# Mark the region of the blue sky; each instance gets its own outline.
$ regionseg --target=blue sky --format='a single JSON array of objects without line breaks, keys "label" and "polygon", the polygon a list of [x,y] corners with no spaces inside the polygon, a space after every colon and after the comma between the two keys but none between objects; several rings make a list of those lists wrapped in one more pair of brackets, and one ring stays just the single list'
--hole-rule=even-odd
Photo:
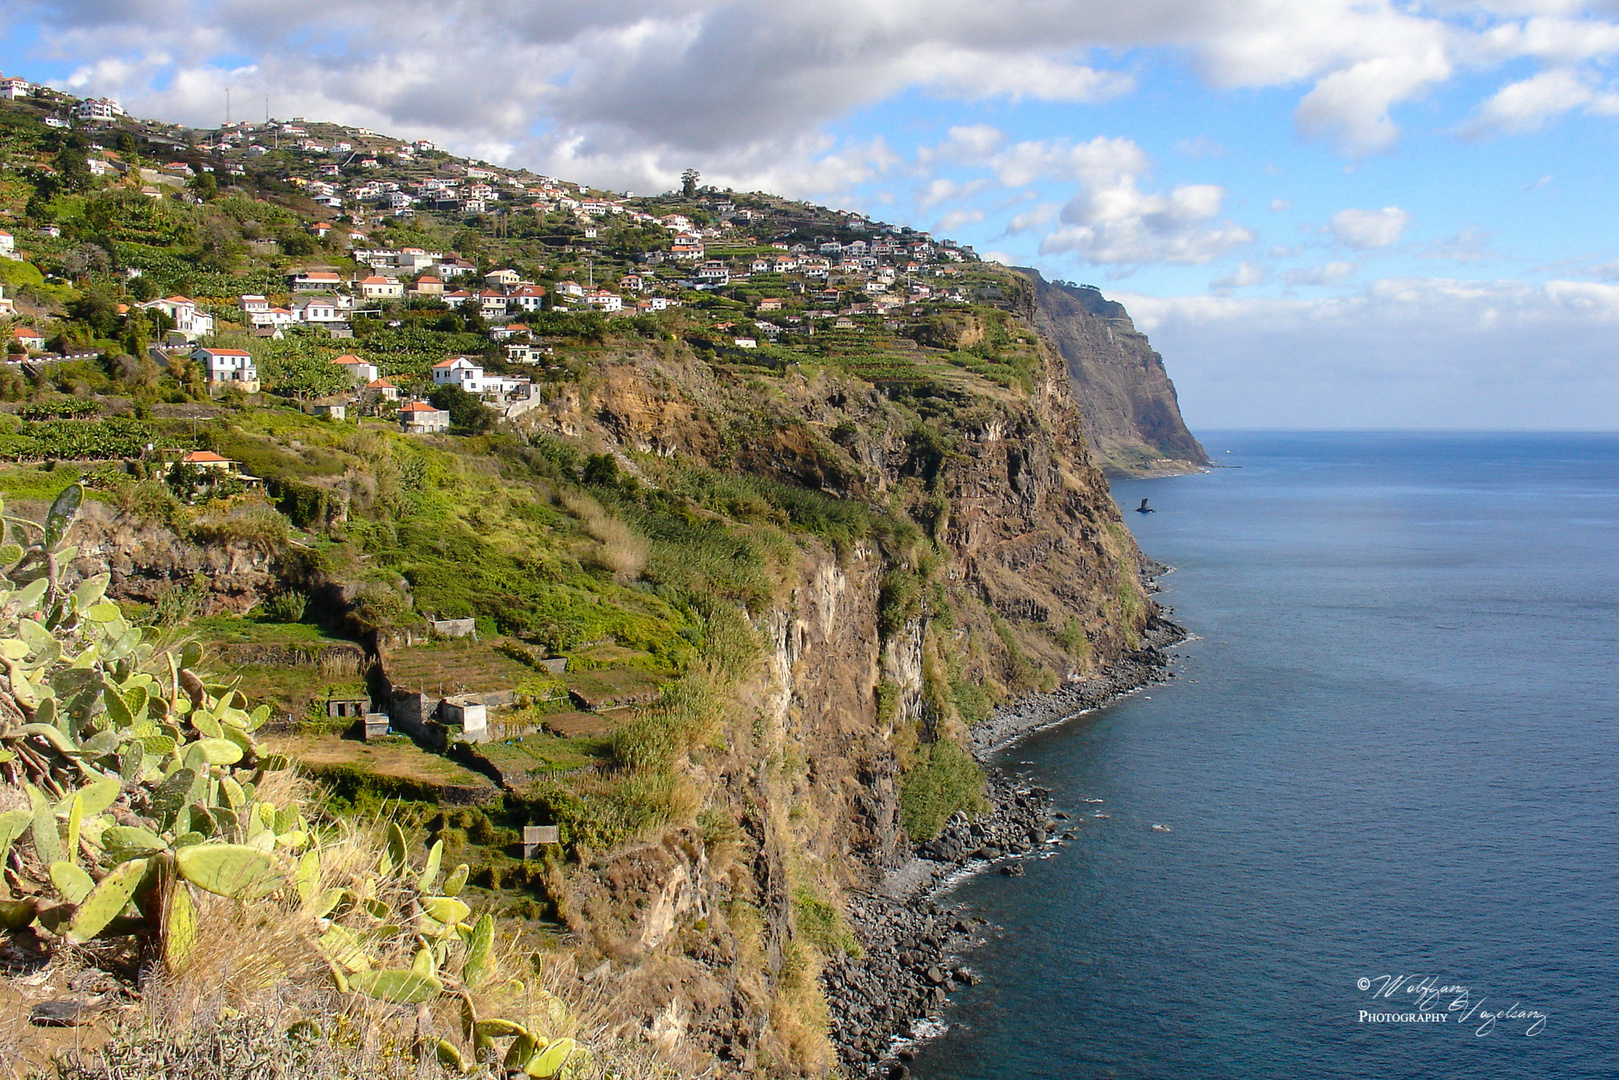
[{"label": "blue sky", "polygon": [[436,140],[461,152],[621,190],[662,191],[689,165],[712,183],[806,197],[954,236],[995,257],[1101,287],[1124,302],[1165,358],[1193,427],[1613,428],[1619,425],[1619,235],[1611,177],[1618,110],[1619,4],[1611,0],[1137,0],[1129,5],[1078,0],[899,0],[788,5],[744,0],[487,0],[362,0],[337,6],[308,0],[15,0],[0,12],[0,69],[84,94],[111,94],[136,113],[201,125],[219,121],[229,85],[239,114],[306,115]]}]

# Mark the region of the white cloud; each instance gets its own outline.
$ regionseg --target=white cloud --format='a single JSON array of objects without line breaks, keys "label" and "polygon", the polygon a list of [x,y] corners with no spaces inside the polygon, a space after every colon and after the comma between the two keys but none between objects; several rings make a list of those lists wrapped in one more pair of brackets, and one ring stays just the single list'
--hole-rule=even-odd
[{"label": "white cloud", "polygon": [[1282,279],[1290,286],[1325,286],[1339,283],[1353,276],[1360,269],[1357,263],[1339,260],[1335,260],[1317,266],[1288,270]]},{"label": "white cloud", "polygon": [[1168,361],[1190,425],[1212,427],[1362,427],[1608,430],[1619,411],[1619,370],[1611,362],[1613,333],[1619,325],[1619,285],[1559,280],[1539,286],[1512,280],[1386,279],[1352,294],[1318,299],[1221,296],[1158,297],[1115,294]]},{"label": "white cloud", "polygon": [[1590,77],[1568,69],[1552,69],[1513,83],[1499,90],[1482,104],[1475,115],[1461,128],[1463,136],[1473,138],[1500,133],[1520,133],[1538,129],[1551,119],[1574,110],[1603,115],[1619,115],[1619,94],[1593,87]]},{"label": "white cloud", "polygon": [[1409,220],[1409,215],[1402,209],[1390,206],[1379,210],[1345,209],[1332,216],[1328,228],[1338,242],[1356,249],[1365,250],[1390,246],[1399,240]]},{"label": "white cloud", "polygon": [[1268,208],[1274,212],[1280,212],[1289,209],[1293,201],[1279,198],[1274,198],[1268,203]]},{"label": "white cloud", "polygon": [[1225,190],[1213,185],[1180,185],[1167,194],[1142,191],[1131,173],[1120,173],[1108,178],[1094,178],[1063,208],[1059,219],[1064,226],[1044,237],[1039,248],[1043,255],[1070,253],[1089,263],[1136,266],[1154,263],[1205,264],[1253,241],[1253,234],[1236,223],[1214,220],[1220,212]]},{"label": "white cloud", "polygon": [[948,129],[946,139],[935,146],[922,148],[918,152],[918,160],[924,164],[940,160],[970,163],[978,163],[997,151],[1005,144],[1006,134],[1000,129],[989,124],[956,125]]},{"label": "white cloud", "polygon": [[1236,288],[1247,287],[1264,283],[1267,278],[1264,268],[1257,262],[1243,259],[1231,272],[1212,281],[1210,287],[1217,290],[1228,290]]},{"label": "white cloud", "polygon": [[[1480,110],[1479,124],[1519,130],[1566,108],[1606,110],[1609,98],[1588,68],[1619,55],[1619,31],[1601,4],[1569,3],[1545,8],[1493,3],[1396,4],[1395,0],[1143,0],[1139,2],[1019,0],[904,0],[785,5],[771,0],[606,0],[591,4],[497,0],[474,4],[431,0],[281,0],[10,0],[7,21],[37,25],[41,55],[74,63],[73,88],[116,96],[138,111],[202,125],[220,120],[227,80],[244,104],[271,90],[276,114],[319,116],[438,140],[459,150],[484,146],[541,169],[586,168],[577,178],[616,187],[661,189],[688,165],[748,188],[770,183],[797,194],[881,167],[823,136],[831,122],[908,89],[956,99],[1096,103],[1132,91],[1132,73],[1096,61],[1135,50],[1162,48],[1185,53],[1217,87],[1284,87],[1299,91],[1298,128],[1355,156],[1389,147],[1398,135],[1394,111],[1451,78],[1460,65],[1487,72],[1522,57],[1548,70],[1497,92]],[[992,130],[957,139],[963,157],[1001,153]],[[1182,153],[1213,154],[1214,147],[1193,139]],[[842,158],[817,167],[821,154]]]},{"label": "white cloud", "polygon": [[1461,262],[1473,262],[1496,257],[1490,246],[1490,233],[1470,226],[1455,236],[1441,239],[1430,244],[1421,254],[1424,258],[1445,259]]}]

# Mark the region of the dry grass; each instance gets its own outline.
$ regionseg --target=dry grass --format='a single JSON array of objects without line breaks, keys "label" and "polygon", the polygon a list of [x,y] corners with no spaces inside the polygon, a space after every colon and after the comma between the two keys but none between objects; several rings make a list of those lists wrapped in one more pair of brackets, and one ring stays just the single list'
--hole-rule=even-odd
[{"label": "dry grass", "polygon": [[564,492],[561,497],[565,509],[579,521],[585,532],[600,545],[591,554],[591,558],[598,566],[614,574],[619,581],[626,582],[637,577],[645,565],[649,551],[648,543],[625,523],[613,517],[589,496],[576,492]]}]

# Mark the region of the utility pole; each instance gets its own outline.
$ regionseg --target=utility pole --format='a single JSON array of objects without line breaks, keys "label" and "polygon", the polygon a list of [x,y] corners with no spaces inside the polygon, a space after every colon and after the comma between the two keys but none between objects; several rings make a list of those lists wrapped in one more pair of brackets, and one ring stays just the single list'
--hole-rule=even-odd
[{"label": "utility pole", "polygon": [[230,87],[226,86],[224,91],[226,104],[225,115],[225,125],[228,127],[231,123],[231,91]]}]

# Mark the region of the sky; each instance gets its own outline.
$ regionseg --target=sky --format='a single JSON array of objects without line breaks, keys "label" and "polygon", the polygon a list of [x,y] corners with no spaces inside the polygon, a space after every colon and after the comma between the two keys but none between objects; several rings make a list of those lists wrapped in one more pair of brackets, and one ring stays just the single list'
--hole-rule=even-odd
[{"label": "sky", "polygon": [[1619,205],[1613,183],[1619,116],[1619,0],[999,0],[816,1],[578,0],[9,0],[0,10],[0,70],[82,95],[111,95],[134,114],[205,127],[223,121],[228,86],[236,119],[299,116],[353,124],[591,185],[644,194],[671,189],[689,166],[708,184],[805,198],[960,239],[988,257],[1097,287],[1124,304],[1164,357],[1192,428],[1619,429]]}]

